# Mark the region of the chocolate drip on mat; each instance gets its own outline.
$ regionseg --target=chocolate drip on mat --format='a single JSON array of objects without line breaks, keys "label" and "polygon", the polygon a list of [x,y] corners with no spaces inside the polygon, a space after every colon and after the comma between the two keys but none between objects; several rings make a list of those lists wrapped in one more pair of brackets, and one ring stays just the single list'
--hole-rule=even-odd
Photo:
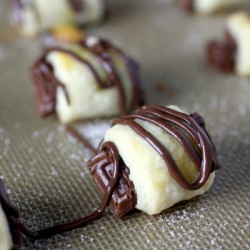
[{"label": "chocolate drip on mat", "polygon": [[75,128],[71,125],[68,125],[67,124],[66,129],[71,135],[72,136],[81,144],[85,147],[89,149],[93,154],[97,154],[98,150],[95,149],[88,141],[85,137],[79,134]]},{"label": "chocolate drip on mat", "polygon": [[37,231],[30,230],[20,222],[18,218],[19,214],[16,208],[12,206],[9,200],[7,193],[1,180],[0,181],[0,198],[1,204],[7,217],[11,231],[14,243],[19,245],[21,233],[31,238],[35,239],[39,239],[49,237],[53,235],[58,234],[72,230],[81,227],[98,218],[102,215],[108,204],[112,195],[114,187],[116,185],[119,173],[119,154],[116,148],[113,143],[106,142],[100,147],[104,155],[105,153],[105,158],[109,160],[111,168],[107,174],[109,175],[109,180],[106,184],[106,188],[103,194],[101,203],[95,211],[89,215],[75,221],[58,225],[48,228]]}]

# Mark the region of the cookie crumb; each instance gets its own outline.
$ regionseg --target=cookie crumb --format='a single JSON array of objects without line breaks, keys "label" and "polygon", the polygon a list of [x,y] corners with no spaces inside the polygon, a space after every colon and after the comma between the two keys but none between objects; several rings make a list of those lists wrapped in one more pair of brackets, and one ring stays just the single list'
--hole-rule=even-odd
[{"label": "cookie crumb", "polygon": [[158,92],[165,92],[167,88],[166,84],[165,84],[161,82],[157,83],[155,85],[155,90]]}]

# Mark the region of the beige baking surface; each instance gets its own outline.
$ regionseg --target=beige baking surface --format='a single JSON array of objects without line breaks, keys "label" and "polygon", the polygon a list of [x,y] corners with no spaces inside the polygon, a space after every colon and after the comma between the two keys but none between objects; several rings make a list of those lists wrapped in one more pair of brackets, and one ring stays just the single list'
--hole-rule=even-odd
[{"label": "beige baking surface", "polygon": [[[160,104],[176,104],[188,111],[198,111],[206,117],[207,124],[218,150],[223,169],[218,172],[213,188],[203,196],[178,205],[157,216],[149,216],[139,212],[122,220],[114,219],[108,210],[102,218],[81,229],[45,240],[33,242],[26,240],[21,249],[194,249],[245,249],[250,248],[250,80],[220,74],[208,68],[204,61],[204,43],[210,38],[219,36],[225,16],[209,17],[194,17],[185,14],[176,7],[175,1],[165,0],[115,0],[112,4],[113,13],[109,21],[99,27],[93,28],[88,32],[106,37],[119,43],[140,62],[149,102]],[[0,177],[4,179],[11,199],[19,208],[24,222],[35,229],[63,222],[86,215],[96,207],[100,200],[85,165],[91,154],[68,136],[63,127],[53,118],[41,119],[35,114],[31,86],[28,71],[30,66],[39,53],[39,47],[35,41],[20,38],[0,43]],[[80,123],[79,128],[93,143],[98,144],[108,125],[107,121]],[[7,17],[9,10],[6,1],[0,1],[0,25],[1,37],[10,30]]]}]

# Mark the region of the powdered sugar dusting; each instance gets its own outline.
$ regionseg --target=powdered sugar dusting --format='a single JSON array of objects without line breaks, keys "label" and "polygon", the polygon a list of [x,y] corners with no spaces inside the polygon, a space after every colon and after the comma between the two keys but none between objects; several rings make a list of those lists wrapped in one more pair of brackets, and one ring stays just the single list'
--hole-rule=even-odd
[{"label": "powdered sugar dusting", "polygon": [[88,122],[78,128],[80,133],[84,135],[85,138],[89,140],[94,147],[94,148],[98,148],[100,144],[103,139],[106,132],[111,126],[111,120],[102,120],[98,119],[93,122]]}]

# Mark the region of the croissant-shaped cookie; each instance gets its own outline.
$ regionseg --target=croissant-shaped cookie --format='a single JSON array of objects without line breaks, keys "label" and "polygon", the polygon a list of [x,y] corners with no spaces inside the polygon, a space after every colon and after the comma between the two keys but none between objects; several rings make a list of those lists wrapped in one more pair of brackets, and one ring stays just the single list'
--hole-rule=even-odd
[{"label": "croissant-shaped cookie", "polygon": [[78,120],[100,117],[108,117],[120,114],[125,114],[143,103],[143,95],[138,66],[133,59],[129,57],[118,48],[106,40],[95,37],[89,37],[82,42],[61,48],[54,48],[50,49],[36,62],[32,68],[32,72],[33,84],[36,96],[37,110],[42,117],[53,113],[57,114],[61,122],[68,123]]}]

